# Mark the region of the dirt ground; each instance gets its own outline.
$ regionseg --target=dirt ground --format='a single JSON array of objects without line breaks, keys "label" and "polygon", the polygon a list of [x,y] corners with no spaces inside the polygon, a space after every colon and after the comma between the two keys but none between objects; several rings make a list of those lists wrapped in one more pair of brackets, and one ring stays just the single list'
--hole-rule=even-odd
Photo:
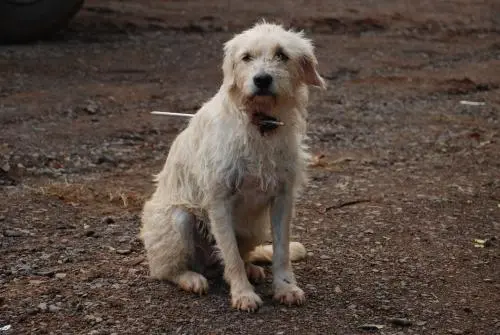
[{"label": "dirt ground", "polygon": [[[0,46],[0,334],[362,334],[370,331],[381,334],[500,334],[500,54],[500,3],[494,0],[402,1],[206,1],[88,1],[68,29],[52,40],[32,45]],[[221,80],[221,43],[262,17],[303,29],[314,39],[322,75],[328,80],[329,90],[312,94],[309,129],[311,150],[321,158],[311,169],[311,182],[299,201],[293,236],[307,246],[309,258],[295,265],[297,277],[309,300],[304,306],[287,308],[272,301],[270,281],[256,287],[266,304],[254,315],[230,309],[227,285],[220,279],[212,280],[209,294],[200,298],[182,292],[168,283],[149,280],[142,244],[137,237],[141,204],[153,192],[152,175],[160,170],[173,137],[186,125],[184,120],[149,115],[151,109],[192,113],[217,90]],[[480,105],[462,104],[462,100],[485,103]]]}]

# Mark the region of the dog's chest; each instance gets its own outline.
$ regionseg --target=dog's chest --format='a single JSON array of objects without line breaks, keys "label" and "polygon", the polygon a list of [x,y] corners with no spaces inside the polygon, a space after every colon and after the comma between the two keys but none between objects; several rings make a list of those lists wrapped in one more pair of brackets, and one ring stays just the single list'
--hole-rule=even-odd
[{"label": "dog's chest", "polygon": [[275,194],[276,187],[273,185],[268,185],[266,188],[263,184],[264,181],[260,178],[253,176],[248,175],[244,177],[238,192],[242,201],[244,206],[249,208],[260,207],[266,205]]}]

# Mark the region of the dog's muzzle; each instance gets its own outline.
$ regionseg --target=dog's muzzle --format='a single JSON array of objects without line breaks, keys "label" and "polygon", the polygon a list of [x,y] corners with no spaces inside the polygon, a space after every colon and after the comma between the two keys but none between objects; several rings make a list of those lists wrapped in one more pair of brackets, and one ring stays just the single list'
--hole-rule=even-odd
[{"label": "dog's muzzle", "polygon": [[254,75],[253,82],[255,88],[254,95],[257,96],[274,96],[275,94],[273,93],[271,88],[273,83],[273,78],[271,75],[264,73]]}]

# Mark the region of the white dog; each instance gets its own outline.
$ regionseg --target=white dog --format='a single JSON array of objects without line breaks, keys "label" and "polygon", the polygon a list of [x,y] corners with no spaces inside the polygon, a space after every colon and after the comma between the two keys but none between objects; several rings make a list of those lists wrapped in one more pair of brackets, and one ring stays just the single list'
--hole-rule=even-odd
[{"label": "white dog", "polygon": [[[141,236],[145,245],[152,277],[171,281],[185,290],[201,294],[207,292],[208,284],[202,273],[212,262],[210,243],[215,244],[217,255],[224,265],[224,276],[230,287],[232,306],[239,310],[255,311],[262,302],[249,280],[261,280],[264,276],[264,269],[250,262],[272,259],[274,298],[287,305],[302,304],[305,300],[304,293],[297,285],[290,262],[306,256],[304,247],[298,242],[289,243],[290,227],[297,192],[305,181],[305,171],[309,157],[303,143],[305,137],[308,95],[308,85],[324,88],[325,83],[316,70],[317,63],[311,42],[300,32],[293,32],[273,24],[261,23],[236,36],[224,45],[225,55],[223,65],[224,81],[218,93],[197,112],[188,126],[174,141],[163,169],[157,177],[157,189],[151,199],[144,205]],[[272,228],[273,246],[260,246],[268,240],[268,228]]]}]

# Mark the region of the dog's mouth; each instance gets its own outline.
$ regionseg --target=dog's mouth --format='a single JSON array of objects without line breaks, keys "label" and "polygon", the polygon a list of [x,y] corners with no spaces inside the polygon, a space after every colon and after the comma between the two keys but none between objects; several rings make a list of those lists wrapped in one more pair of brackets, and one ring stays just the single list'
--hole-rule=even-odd
[{"label": "dog's mouth", "polygon": [[257,112],[252,114],[252,117],[251,122],[258,127],[260,133],[263,135],[272,131],[276,129],[280,126],[284,126],[284,123],[275,117],[266,114],[262,112]]},{"label": "dog's mouth", "polygon": [[284,123],[274,116],[272,116],[272,112],[277,102],[276,100],[276,96],[272,94],[267,95],[254,95],[248,98],[247,99],[245,104],[246,106],[246,110],[250,118],[251,123],[256,126],[261,134],[262,135],[270,133],[279,127],[284,125]]}]

